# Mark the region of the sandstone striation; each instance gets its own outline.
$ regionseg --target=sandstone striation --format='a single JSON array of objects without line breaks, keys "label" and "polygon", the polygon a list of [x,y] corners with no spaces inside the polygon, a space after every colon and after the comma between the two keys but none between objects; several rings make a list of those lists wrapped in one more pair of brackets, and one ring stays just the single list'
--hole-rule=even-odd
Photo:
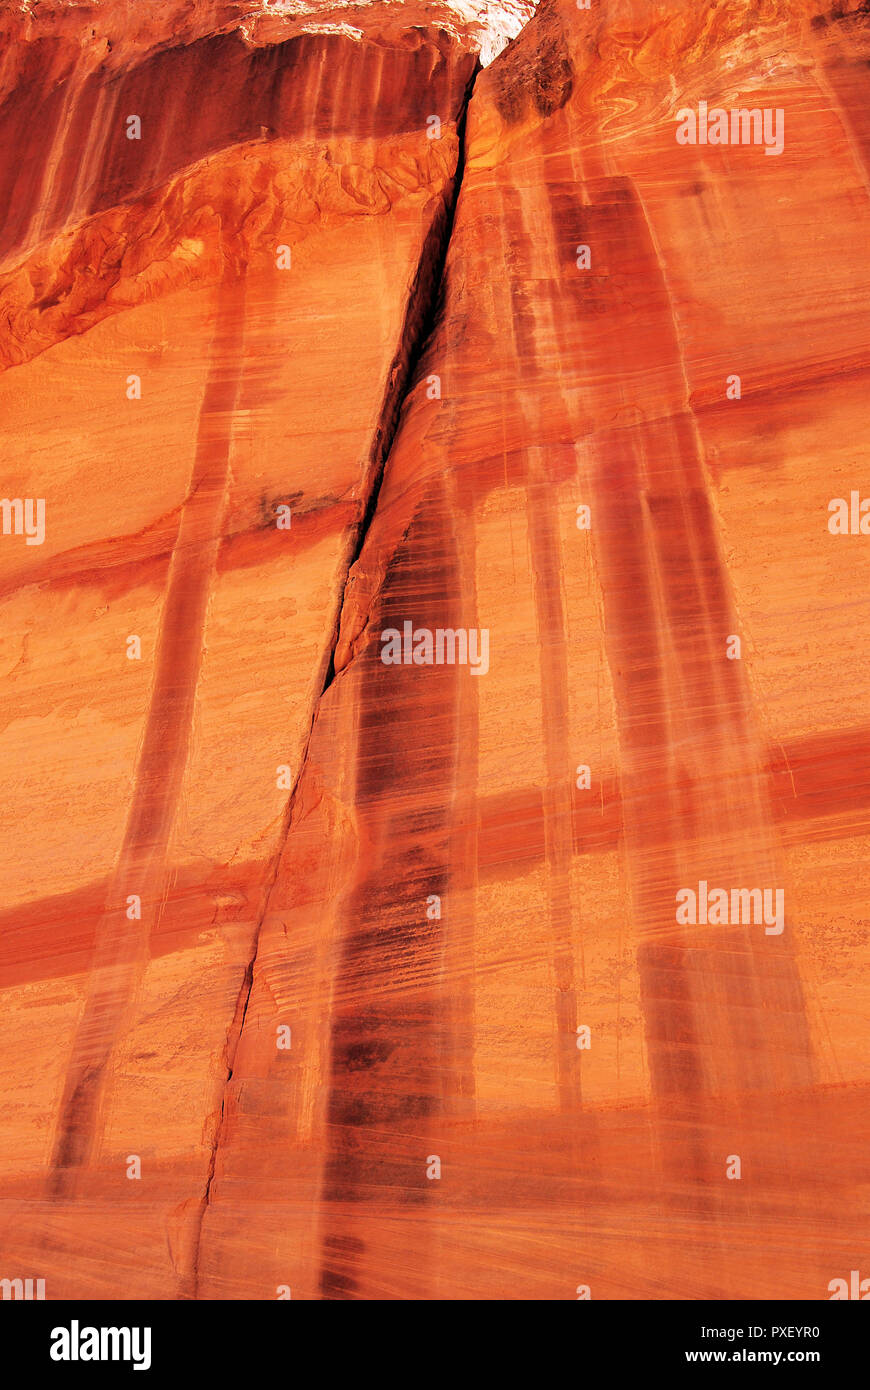
[{"label": "sandstone striation", "polygon": [[[0,79],[0,406],[6,426],[3,496],[45,500],[45,536],[0,535],[5,889],[0,951],[1,1274],[46,1278],[47,1297],[262,1299],[817,1299],[856,1264],[865,1232],[867,949],[861,869],[870,830],[870,775],[862,650],[870,565],[859,500],[870,492],[862,410],[870,350],[868,13],[804,0],[544,2],[508,47],[531,7],[174,3],[150,12],[60,0],[10,9]],[[833,498],[856,525],[830,525]]]}]

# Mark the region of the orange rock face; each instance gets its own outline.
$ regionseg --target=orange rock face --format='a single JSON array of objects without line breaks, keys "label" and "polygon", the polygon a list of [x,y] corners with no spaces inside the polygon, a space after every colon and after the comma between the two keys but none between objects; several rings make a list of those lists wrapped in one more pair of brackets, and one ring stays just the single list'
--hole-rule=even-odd
[{"label": "orange rock face", "polygon": [[477,71],[527,17],[520,3],[485,18],[482,7],[169,5],[147,12],[57,2],[7,14],[0,84],[0,410],[6,426],[1,553],[5,885],[0,952],[0,1277],[44,1277],[47,1297],[261,1299],[820,1299],[858,1263],[866,1233],[865,858],[870,786],[863,652],[870,559],[864,369],[870,351],[868,18],[806,1],[577,5],[547,0],[508,49]]}]

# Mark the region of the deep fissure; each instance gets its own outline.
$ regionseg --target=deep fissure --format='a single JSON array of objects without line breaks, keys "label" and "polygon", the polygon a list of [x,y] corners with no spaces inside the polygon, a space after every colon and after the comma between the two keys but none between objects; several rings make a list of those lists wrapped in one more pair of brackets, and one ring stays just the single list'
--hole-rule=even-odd
[{"label": "deep fissure", "polygon": [[320,691],[316,697],[298,773],[288,800],[283,826],[264,887],[251,952],[240,987],[225,1046],[226,1071],[204,1189],[196,1217],[188,1297],[198,1297],[200,1249],[205,1218],[209,1205],[225,1118],[227,1095],[251,997],[263,923],[293,822],[294,809],[308,761],[310,747],[322,699],[336,678],[335,657],[350,574],[363,552],[376,512],[387,465],[399,430],[404,405],[416,380],[417,371],[436,326],[444,299],[446,263],[464,174],[467,113],[481,66],[478,60],[467,85],[456,124],[458,146],[456,168],[424,240],[410,290],[398,346],[388,371],[385,391],[369,457],[367,497],[349,549],[334,628]]}]

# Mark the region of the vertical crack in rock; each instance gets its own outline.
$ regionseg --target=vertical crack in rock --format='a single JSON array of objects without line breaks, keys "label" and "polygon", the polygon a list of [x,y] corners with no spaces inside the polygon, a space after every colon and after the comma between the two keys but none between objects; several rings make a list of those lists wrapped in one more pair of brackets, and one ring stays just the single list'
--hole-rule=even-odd
[{"label": "vertical crack in rock", "polygon": [[[467,88],[457,123],[458,151],[456,170],[447,193],[435,215],[423,246],[416,274],[410,292],[400,345],[391,367],[371,454],[368,495],[363,516],[357,526],[345,574],[345,591],[347,578],[362,553],[376,510],[387,463],[397,431],[402,408],[435,325],[443,297],[445,265],[465,166],[465,130],[468,106],[472,95],[478,66]],[[343,612],[346,590],[338,614],[321,699],[335,678],[334,659]]]},{"label": "vertical crack in rock", "polygon": [[414,278],[411,285],[399,343],[389,370],[378,422],[374,433],[363,492],[365,500],[361,516],[348,541],[341,591],[332,638],[324,660],[321,689],[315,700],[298,773],[287,804],[282,831],[269,868],[258,913],[251,955],[241,984],[225,1047],[226,1076],[223,1084],[219,1116],[214,1131],[204,1191],[199,1202],[188,1247],[191,1255],[182,1261],[182,1297],[198,1297],[200,1247],[225,1120],[227,1091],[234,1074],[235,1057],[242,1035],[251,996],[263,922],[292,825],[297,798],[303,782],[312,739],[322,700],[335,679],[335,654],[341,628],[350,572],[361,554],[376,513],[381,487],[404,405],[437,318],[443,295],[445,265],[464,173],[466,118],[479,67],[478,63],[467,86],[457,120],[458,151],[456,169],[442,196],[424,240]]}]

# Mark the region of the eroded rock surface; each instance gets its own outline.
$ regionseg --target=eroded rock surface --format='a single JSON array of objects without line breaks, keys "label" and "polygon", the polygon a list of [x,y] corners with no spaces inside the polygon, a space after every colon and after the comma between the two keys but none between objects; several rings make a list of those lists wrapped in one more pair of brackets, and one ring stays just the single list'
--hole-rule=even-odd
[{"label": "eroded rock surface", "polygon": [[[132,30],[110,4],[91,27],[60,3],[14,18],[0,118],[31,157],[2,167],[10,194],[0,269],[0,400],[9,431],[3,494],[47,499],[44,544],[2,536],[6,908],[1,939],[4,1267],[42,1276],[52,1296],[379,1299],[598,1298],[826,1298],[829,1281],[854,1267],[866,1131],[864,896],[870,781],[863,662],[870,537],[831,532],[829,501],[869,490],[863,406],[870,341],[868,16],[798,0],[703,5],[546,1],[513,44],[473,79],[520,14],[376,5],[354,10],[203,4]],[[680,143],[680,112],[781,111],[783,143]],[[753,923],[679,920],[677,893],[768,888],[782,913]],[[428,663],[440,631],[468,640],[465,664]],[[22,95],[37,86],[49,116],[33,130]],[[119,122],[140,115],[141,143]]]}]

